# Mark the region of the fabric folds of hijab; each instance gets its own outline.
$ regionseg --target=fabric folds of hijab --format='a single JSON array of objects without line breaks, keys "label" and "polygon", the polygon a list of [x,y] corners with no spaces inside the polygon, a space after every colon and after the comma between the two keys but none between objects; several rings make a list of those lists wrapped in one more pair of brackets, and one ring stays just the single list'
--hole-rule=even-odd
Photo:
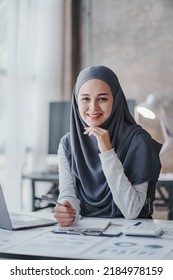
[{"label": "fabric folds of hijab", "polygon": [[111,142],[114,149],[123,166],[126,175],[132,184],[139,184],[147,181],[150,182],[156,183],[158,178],[161,166],[160,164],[159,155],[161,145],[153,140],[148,133],[137,124],[129,112],[127,102],[116,75],[112,70],[104,66],[92,66],[81,71],[77,79],[72,98],[72,105],[70,127],[71,164],[71,168],[74,178],[76,193],[81,202],[81,214],[86,216],[114,217],[121,213],[112,199],[112,195],[102,169],[99,155],[100,151],[99,151],[96,138],[93,136],[89,136],[83,135],[84,129],[87,125],[82,119],[79,113],[77,102],[78,94],[81,87],[85,82],[91,79],[98,79],[103,81],[110,87],[113,97],[113,105],[111,114],[104,124],[101,127],[109,131]]}]

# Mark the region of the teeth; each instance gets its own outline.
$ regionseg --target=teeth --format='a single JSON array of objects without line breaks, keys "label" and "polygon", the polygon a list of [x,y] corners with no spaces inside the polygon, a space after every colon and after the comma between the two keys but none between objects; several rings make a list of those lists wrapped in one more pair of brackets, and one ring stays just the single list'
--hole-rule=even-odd
[{"label": "teeth", "polygon": [[95,117],[96,116],[100,116],[102,114],[88,114],[91,116]]}]

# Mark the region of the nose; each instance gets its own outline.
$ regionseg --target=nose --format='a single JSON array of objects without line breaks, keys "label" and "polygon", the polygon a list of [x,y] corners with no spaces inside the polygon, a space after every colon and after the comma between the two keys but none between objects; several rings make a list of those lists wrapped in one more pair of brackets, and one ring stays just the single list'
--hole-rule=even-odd
[{"label": "nose", "polygon": [[95,100],[91,100],[90,102],[90,106],[89,107],[91,111],[95,111],[98,107],[97,101]]}]

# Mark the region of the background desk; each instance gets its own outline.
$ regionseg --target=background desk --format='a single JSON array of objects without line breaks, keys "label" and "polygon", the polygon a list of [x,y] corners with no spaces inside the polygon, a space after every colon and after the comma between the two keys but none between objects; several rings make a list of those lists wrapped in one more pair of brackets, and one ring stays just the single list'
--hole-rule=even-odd
[{"label": "background desk", "polygon": [[46,206],[41,204],[42,200],[40,197],[36,196],[36,183],[39,182],[51,182],[52,184],[51,188],[50,189],[46,194],[47,195],[54,199],[57,199],[59,192],[58,188],[59,182],[59,178],[58,173],[40,172],[42,173],[33,173],[22,175],[22,180],[27,179],[31,181],[32,197],[32,211],[35,211],[50,207],[52,207],[52,204],[47,203]]}]

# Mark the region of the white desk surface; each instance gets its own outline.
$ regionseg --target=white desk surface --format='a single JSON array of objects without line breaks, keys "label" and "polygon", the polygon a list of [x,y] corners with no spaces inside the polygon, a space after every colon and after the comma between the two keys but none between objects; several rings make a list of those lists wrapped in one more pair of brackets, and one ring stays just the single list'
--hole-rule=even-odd
[{"label": "white desk surface", "polygon": [[[52,229],[57,227],[58,225],[41,228],[25,230],[15,231],[0,230],[0,258],[18,258],[16,259],[25,258],[34,258],[39,259],[43,258],[62,259],[149,259],[162,259],[173,260],[173,221],[169,220],[152,220],[148,219],[126,220],[122,218],[117,218],[111,220],[114,225],[116,230],[121,230],[126,227],[136,224],[138,221],[145,225],[151,225],[154,223],[170,230],[172,234],[172,239],[140,237],[129,237],[122,235],[118,237],[112,237],[86,236],[67,234],[58,234],[52,233]],[[32,212],[31,215],[41,217],[53,218],[53,213],[43,212]]]}]

